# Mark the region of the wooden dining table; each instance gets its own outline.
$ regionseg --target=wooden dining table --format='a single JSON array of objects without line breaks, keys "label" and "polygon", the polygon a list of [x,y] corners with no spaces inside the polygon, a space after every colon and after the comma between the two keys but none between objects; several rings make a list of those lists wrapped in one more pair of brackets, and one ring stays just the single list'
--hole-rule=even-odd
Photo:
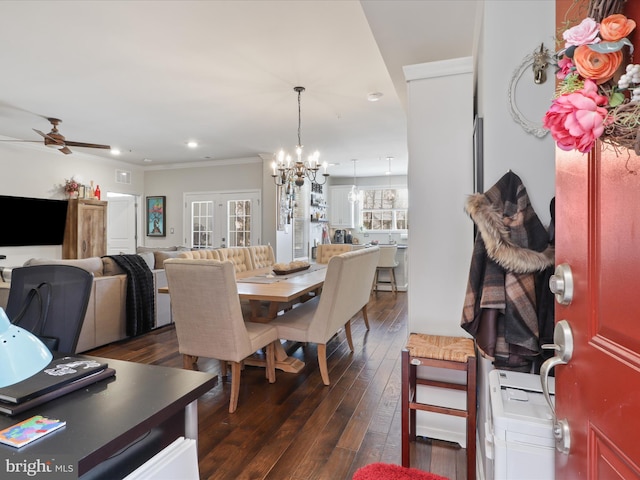
[{"label": "wooden dining table", "polygon": [[[319,295],[323,286],[327,269],[326,265],[312,264],[309,269],[284,275],[275,275],[270,267],[236,273],[236,278],[238,294],[241,300],[248,300],[251,308],[250,321],[263,323],[267,323],[276,317],[280,311],[289,309],[297,302],[304,302],[314,295]],[[297,373],[304,367],[305,363],[295,357],[289,357],[281,342],[276,342],[275,354],[276,358],[276,368],[283,371]],[[267,364],[261,356],[253,356],[245,360],[245,364],[262,366]],[[168,287],[162,287],[158,289],[158,293],[169,293]]]}]

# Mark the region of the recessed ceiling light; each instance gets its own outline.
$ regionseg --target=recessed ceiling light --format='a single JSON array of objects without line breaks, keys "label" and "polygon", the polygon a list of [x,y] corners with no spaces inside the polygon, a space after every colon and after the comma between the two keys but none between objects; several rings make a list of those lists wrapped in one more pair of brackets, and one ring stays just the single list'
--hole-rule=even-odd
[{"label": "recessed ceiling light", "polygon": [[367,99],[367,100],[371,102],[375,102],[379,100],[383,95],[383,93],[379,92],[372,92],[368,94]]},{"label": "recessed ceiling light", "polygon": [[143,161],[146,163],[150,163],[154,160],[146,158],[145,158]]},{"label": "recessed ceiling light", "polygon": [[188,147],[191,148],[196,148],[198,145],[199,144],[195,141],[189,141],[187,144]]},{"label": "recessed ceiling light", "polygon": [[110,151],[111,154],[114,155],[119,155],[121,154],[120,150],[116,148],[112,148]]}]

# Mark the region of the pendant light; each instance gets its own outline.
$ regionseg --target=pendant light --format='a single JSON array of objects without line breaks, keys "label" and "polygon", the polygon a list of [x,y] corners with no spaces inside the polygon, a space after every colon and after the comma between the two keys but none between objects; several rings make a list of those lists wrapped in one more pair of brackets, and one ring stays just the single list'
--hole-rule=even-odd
[{"label": "pendant light", "polygon": [[354,167],[353,184],[348,194],[348,198],[349,202],[354,203],[363,203],[363,192],[357,188],[357,182],[356,167],[357,159],[352,159],[353,165]]}]

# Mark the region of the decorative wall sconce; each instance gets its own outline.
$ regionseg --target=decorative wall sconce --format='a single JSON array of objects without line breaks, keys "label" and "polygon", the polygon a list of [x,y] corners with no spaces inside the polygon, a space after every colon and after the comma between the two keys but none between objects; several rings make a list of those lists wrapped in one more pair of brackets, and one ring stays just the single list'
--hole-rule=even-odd
[{"label": "decorative wall sconce", "polygon": [[542,138],[548,134],[548,130],[543,127],[542,122],[536,124],[530,121],[521,113],[516,104],[516,88],[519,81],[523,74],[530,66],[533,71],[533,79],[535,84],[540,85],[546,82],[546,70],[549,64],[554,64],[552,57],[542,42],[539,48],[524,57],[521,63],[514,71],[509,84],[508,93],[508,99],[510,111],[513,119],[517,123],[528,133],[540,138]]}]

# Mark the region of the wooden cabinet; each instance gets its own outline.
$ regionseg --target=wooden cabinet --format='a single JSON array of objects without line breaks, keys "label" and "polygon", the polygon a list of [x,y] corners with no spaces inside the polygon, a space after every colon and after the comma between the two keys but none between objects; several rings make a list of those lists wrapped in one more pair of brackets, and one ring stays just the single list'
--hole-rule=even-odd
[{"label": "wooden cabinet", "polygon": [[329,208],[329,219],[332,228],[338,227],[353,228],[354,226],[354,204],[349,201],[348,196],[352,186],[336,186],[334,187],[330,187],[330,192],[328,208]]},{"label": "wooden cabinet", "polygon": [[103,201],[87,199],[69,199],[64,240],[62,248],[62,256],[66,259],[78,259],[106,255],[107,235],[107,202]]}]

